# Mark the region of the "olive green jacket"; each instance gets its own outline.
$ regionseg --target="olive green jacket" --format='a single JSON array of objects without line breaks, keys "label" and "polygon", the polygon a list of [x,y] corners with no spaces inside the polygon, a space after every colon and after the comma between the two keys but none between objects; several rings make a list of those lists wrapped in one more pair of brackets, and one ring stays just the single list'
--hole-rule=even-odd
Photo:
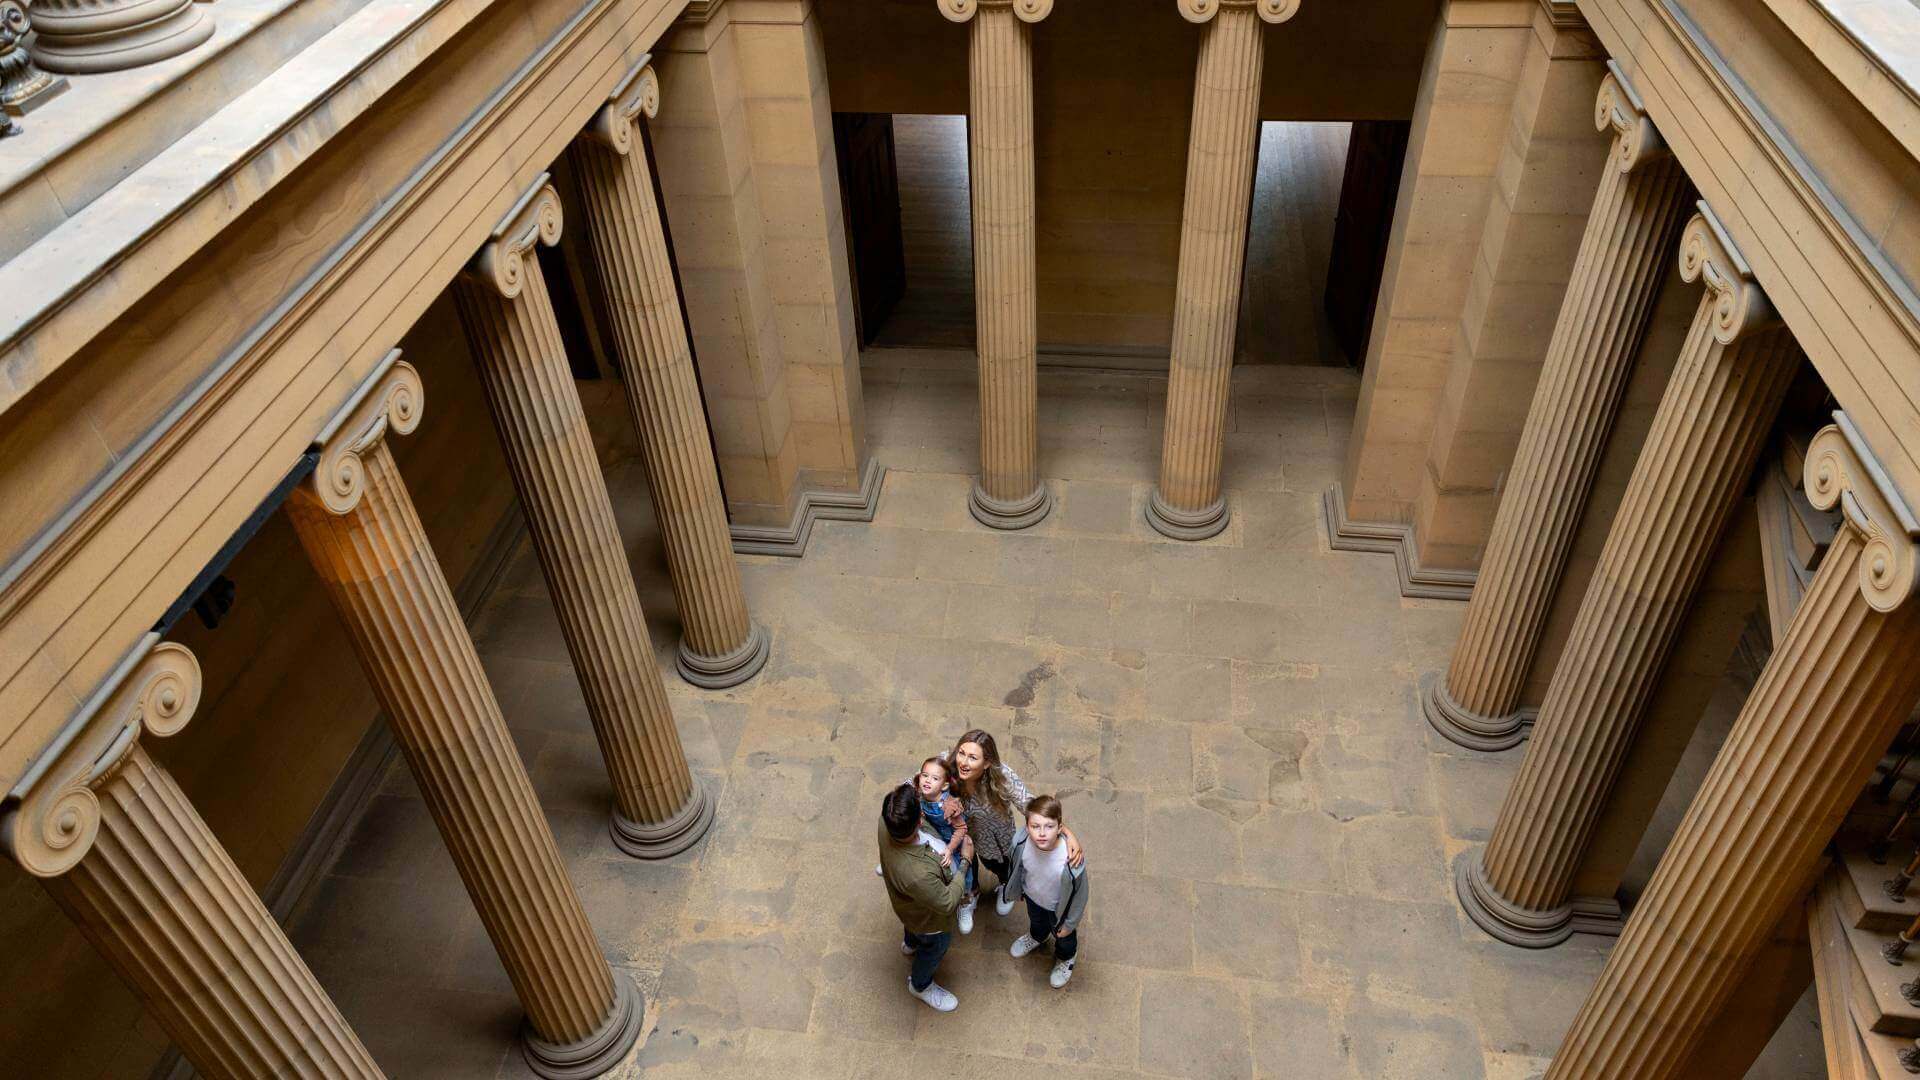
[{"label": "olive green jacket", "polygon": [[915,836],[910,844],[896,844],[881,821],[878,832],[879,855],[883,878],[894,912],[908,932],[918,934],[951,933],[956,932],[956,913],[965,893],[964,876],[940,865],[940,856]]}]

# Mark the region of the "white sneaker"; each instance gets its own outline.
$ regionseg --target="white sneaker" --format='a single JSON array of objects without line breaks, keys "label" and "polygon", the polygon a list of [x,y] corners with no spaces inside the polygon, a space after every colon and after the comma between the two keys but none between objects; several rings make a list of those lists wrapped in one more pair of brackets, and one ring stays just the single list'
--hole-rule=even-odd
[{"label": "white sneaker", "polygon": [[974,923],[974,915],[977,904],[977,897],[966,900],[957,910],[957,919],[959,930],[962,935],[967,935],[971,933]]},{"label": "white sneaker", "polygon": [[903,941],[901,945],[902,954],[910,957],[915,955],[915,949],[910,945]]},{"label": "white sneaker", "polygon": [[1017,898],[1010,898],[1006,896],[1004,887],[996,889],[996,913],[1003,918],[1013,911]]},{"label": "white sneaker", "polygon": [[1040,947],[1040,942],[1029,935],[1024,933],[1012,942],[1010,949],[1011,956],[1015,958],[1022,958],[1032,953]]},{"label": "white sneaker", "polygon": [[907,983],[909,992],[935,1010],[941,1012],[951,1012],[957,1008],[958,1002],[956,997],[936,982],[930,982],[924,990],[913,990],[910,975]]},{"label": "white sneaker", "polygon": [[1059,989],[1065,986],[1071,978],[1074,968],[1075,960],[1057,961],[1052,970],[1049,981],[1052,988]]},{"label": "white sneaker", "polygon": [[876,864],[874,871],[876,876],[883,876],[883,869],[880,864]]}]

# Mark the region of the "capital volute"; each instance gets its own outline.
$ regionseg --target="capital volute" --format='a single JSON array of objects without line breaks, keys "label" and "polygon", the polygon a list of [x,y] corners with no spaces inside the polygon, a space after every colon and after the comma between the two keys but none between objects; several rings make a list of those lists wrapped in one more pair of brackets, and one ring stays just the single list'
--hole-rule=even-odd
[{"label": "capital volute", "polygon": [[202,677],[197,660],[185,646],[163,641],[153,632],[142,639],[0,802],[0,847],[32,876],[57,877],[79,863],[93,846],[102,821],[98,791],[126,761],[143,732],[162,738],[180,731],[192,717],[201,697]]},{"label": "capital volute", "polygon": [[1615,136],[1611,154],[1612,160],[1621,173],[1628,173],[1643,162],[1667,155],[1669,151],[1636,91],[1616,61],[1608,60],[1608,73],[1604,78],[1597,96],[1595,117],[1596,129],[1600,131],[1612,130]]},{"label": "capital volute", "polygon": [[542,173],[494,228],[486,242],[464,270],[467,275],[494,289],[506,300],[516,299],[524,286],[526,276],[525,263],[536,244],[552,246],[558,242],[562,227],[562,208],[548,173]]},{"label": "capital volute", "polygon": [[1252,8],[1264,22],[1275,25],[1286,22],[1294,16],[1299,9],[1301,0],[1177,0],[1180,14],[1191,23],[1208,23],[1223,9],[1242,8]]},{"label": "capital volute", "polygon": [[332,514],[342,515],[353,511],[364,494],[366,478],[362,456],[378,444],[390,430],[405,436],[417,428],[423,408],[423,386],[416,368],[400,359],[400,349],[392,350],[340,411],[329,422],[312,444],[320,457],[314,471],[304,482],[309,492]]},{"label": "capital volute", "polygon": [[965,23],[972,19],[980,8],[998,9],[1011,9],[1012,13],[1022,21],[1031,24],[1041,22],[1053,9],[1053,0],[938,0],[941,13],[952,22]]},{"label": "capital volute", "polygon": [[1912,596],[1920,579],[1920,522],[1845,412],[1835,411],[1834,423],[1818,431],[1809,445],[1804,468],[1804,485],[1809,502],[1822,511],[1840,510],[1845,526],[1856,532],[1864,545],[1858,563],[1858,583],[1864,599],[1873,610],[1884,613],[1893,611]]},{"label": "capital volute", "polygon": [[1747,264],[1705,201],[1700,201],[1698,211],[1681,234],[1680,269],[1685,282],[1702,281],[1708,293],[1703,302],[1711,304],[1712,329],[1715,339],[1725,346],[1777,320],[1775,313]]},{"label": "capital volute", "polygon": [[607,102],[588,125],[585,135],[621,155],[629,154],[634,146],[634,127],[642,115],[650,119],[656,116],[659,105],[659,79],[651,65],[651,54],[646,54],[628,73],[610,95]]}]

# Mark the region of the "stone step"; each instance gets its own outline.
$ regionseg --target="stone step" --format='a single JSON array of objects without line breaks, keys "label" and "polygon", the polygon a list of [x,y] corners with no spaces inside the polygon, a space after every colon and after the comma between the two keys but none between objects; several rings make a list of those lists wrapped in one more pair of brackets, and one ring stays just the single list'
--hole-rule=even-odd
[{"label": "stone step", "polygon": [[1860,1041],[1860,1052],[1870,1067],[1872,1080],[1909,1080],[1914,1075],[1901,1064],[1899,1056],[1902,1051],[1914,1047],[1914,1041],[1908,1038],[1877,1033],[1856,1027],[1853,1033]]},{"label": "stone step", "polygon": [[1912,1038],[1920,1035],[1920,1006],[1909,1003],[1901,992],[1900,984],[1920,978],[1920,951],[1914,952],[1900,965],[1889,964],[1881,955],[1881,950],[1894,936],[1848,926],[1846,932],[1855,963],[1854,984],[1851,1006],[1867,1031]]},{"label": "stone step", "polygon": [[1906,928],[1920,912],[1920,878],[1914,883],[1904,901],[1895,901],[1885,893],[1884,883],[1900,871],[1911,854],[1903,851],[1904,845],[1895,845],[1885,864],[1876,864],[1863,852],[1849,852],[1841,856],[1847,886],[1840,894],[1848,924],[1853,928],[1895,934]]}]

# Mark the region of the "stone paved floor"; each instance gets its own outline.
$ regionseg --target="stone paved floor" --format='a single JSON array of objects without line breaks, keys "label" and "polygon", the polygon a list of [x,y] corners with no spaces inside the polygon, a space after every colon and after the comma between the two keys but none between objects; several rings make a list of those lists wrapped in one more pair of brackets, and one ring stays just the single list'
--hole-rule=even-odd
[{"label": "stone paved floor", "polygon": [[[523,754],[608,955],[646,989],[653,1028],[626,1071],[661,1077],[868,1077],[914,1069],[1057,1076],[1528,1078],[1537,1073],[1599,970],[1606,944],[1586,937],[1537,954],[1496,945],[1456,912],[1449,861],[1485,837],[1517,755],[1470,755],[1430,735],[1414,704],[1416,677],[1444,663],[1464,605],[1401,599],[1388,557],[1328,552],[1317,505],[1343,451],[1358,380],[1344,370],[1240,369],[1227,454],[1232,527],[1204,545],[1161,540],[1140,517],[1157,459],[1165,380],[1094,373],[1042,373],[1043,468],[1058,501],[1050,518],[1026,534],[993,534],[966,514],[975,396],[964,356],[881,351],[868,357],[866,396],[873,450],[890,469],[876,522],[823,524],[805,560],[745,559],[750,606],[773,633],[773,656],[760,678],[730,693],[699,693],[668,677],[692,765],[721,798],[710,840],[668,863],[624,859],[605,837],[606,782],[538,570],[523,550],[486,603],[474,630]],[[409,778],[396,766],[295,927],[295,940],[393,1076],[527,1076],[511,1041],[519,1010]],[[1078,973],[1063,992],[1047,988],[1045,960],[1005,955],[1018,924],[985,913],[941,969],[961,1010],[938,1016],[906,995],[897,926],[872,871],[876,809],[887,786],[969,726],[987,727],[1033,790],[1057,792],[1087,849],[1093,890]],[[662,656],[678,637],[638,467],[628,458],[609,470]]]}]

